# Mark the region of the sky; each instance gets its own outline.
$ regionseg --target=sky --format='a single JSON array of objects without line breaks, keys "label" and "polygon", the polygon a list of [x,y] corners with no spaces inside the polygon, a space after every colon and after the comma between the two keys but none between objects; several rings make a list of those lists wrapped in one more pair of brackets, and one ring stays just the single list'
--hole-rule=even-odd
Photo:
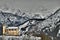
[{"label": "sky", "polygon": [[20,9],[24,11],[33,12],[40,12],[38,11],[42,8],[52,9],[60,7],[60,0],[0,0],[0,8],[5,7],[3,6],[11,8]]}]

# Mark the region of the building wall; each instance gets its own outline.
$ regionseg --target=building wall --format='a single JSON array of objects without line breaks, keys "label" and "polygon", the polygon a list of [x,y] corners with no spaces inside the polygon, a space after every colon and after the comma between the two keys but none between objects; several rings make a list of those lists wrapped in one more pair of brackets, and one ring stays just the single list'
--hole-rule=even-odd
[{"label": "building wall", "polygon": [[3,35],[7,34],[6,33],[6,26],[3,26]]},{"label": "building wall", "polygon": [[17,29],[5,29],[7,30],[6,33],[6,34],[11,36],[15,36],[19,35],[19,30]]}]

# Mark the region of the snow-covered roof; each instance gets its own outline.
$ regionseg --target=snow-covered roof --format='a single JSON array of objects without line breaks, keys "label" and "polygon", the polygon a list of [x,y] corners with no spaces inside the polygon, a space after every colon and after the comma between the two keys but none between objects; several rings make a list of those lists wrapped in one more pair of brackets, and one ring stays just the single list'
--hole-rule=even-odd
[{"label": "snow-covered roof", "polygon": [[6,29],[17,29],[19,27],[9,27]]}]

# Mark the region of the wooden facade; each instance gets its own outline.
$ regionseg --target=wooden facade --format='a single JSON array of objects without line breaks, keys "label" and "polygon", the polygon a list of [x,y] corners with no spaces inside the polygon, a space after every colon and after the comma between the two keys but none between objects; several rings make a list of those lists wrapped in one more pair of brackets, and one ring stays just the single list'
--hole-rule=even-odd
[{"label": "wooden facade", "polygon": [[10,28],[12,27],[6,29],[6,35],[12,36],[16,36],[19,35],[19,31],[18,27],[16,27]]}]

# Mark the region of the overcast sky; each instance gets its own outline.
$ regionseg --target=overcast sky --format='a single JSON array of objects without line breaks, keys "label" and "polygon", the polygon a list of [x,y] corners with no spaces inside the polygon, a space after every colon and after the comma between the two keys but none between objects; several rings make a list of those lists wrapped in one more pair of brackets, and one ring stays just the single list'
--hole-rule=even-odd
[{"label": "overcast sky", "polygon": [[[0,0],[0,8],[7,5],[9,8],[19,8],[23,10],[26,10],[31,11],[32,9],[35,13],[36,10],[39,10],[39,8],[44,7],[51,9],[53,9],[57,7],[60,7],[60,0]],[[34,10],[35,10],[35,11],[34,11]]]}]

